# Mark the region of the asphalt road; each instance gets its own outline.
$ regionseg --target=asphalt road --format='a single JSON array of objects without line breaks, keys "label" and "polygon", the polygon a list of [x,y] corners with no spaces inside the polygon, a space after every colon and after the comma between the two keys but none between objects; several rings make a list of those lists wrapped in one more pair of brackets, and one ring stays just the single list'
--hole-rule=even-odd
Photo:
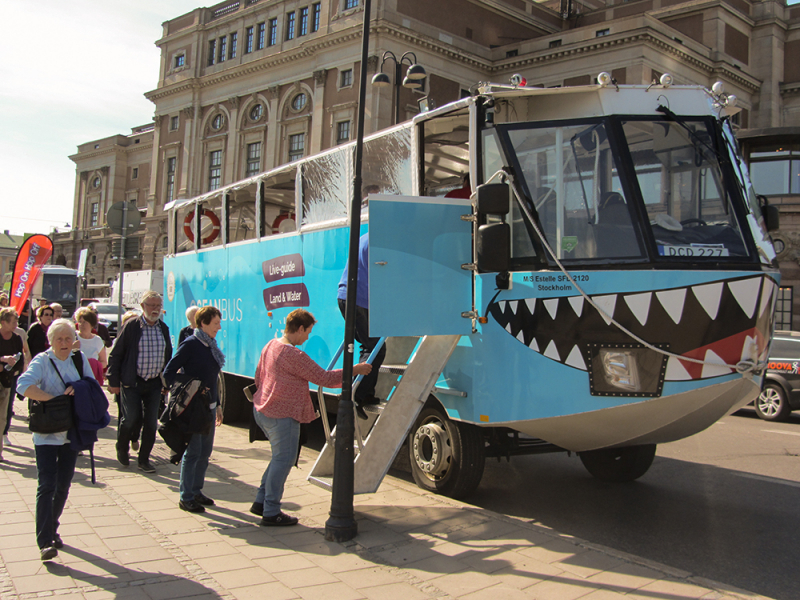
[{"label": "asphalt road", "polygon": [[652,468],[638,481],[626,484],[607,484],[593,479],[574,455],[557,454],[513,458],[511,462],[487,461],[485,476],[477,492],[467,500],[472,504],[537,522],[568,534],[777,599],[796,600],[800,595],[797,552],[800,534],[800,416],[794,416],[789,423],[768,423],[756,418],[753,410],[743,410],[693,437],[659,447]]}]

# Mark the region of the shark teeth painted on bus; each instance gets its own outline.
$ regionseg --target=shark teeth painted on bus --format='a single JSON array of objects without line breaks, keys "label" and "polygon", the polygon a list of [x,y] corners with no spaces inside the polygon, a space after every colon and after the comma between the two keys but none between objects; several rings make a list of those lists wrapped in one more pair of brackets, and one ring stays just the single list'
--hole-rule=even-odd
[{"label": "shark teeth painted on bus", "polygon": [[672,381],[705,379],[733,373],[727,365],[734,365],[742,360],[766,361],[773,308],[778,289],[773,277],[757,275],[678,288],[615,294],[598,294],[590,297],[603,313],[593,308],[582,296],[504,299],[489,304],[488,314],[511,336],[534,351],[554,361],[585,371],[590,361],[589,344],[628,344],[637,343],[611,323],[612,318],[642,339],[683,357],[703,360],[705,365],[673,358],[667,359],[665,380]]}]

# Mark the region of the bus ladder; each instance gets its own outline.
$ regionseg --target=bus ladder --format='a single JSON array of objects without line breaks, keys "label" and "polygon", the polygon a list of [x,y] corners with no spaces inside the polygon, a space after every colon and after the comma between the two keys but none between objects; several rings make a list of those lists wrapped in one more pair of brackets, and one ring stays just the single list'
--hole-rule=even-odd
[{"label": "bus ladder", "polygon": [[[386,371],[396,373],[402,370],[402,375],[387,399],[376,406],[364,406],[369,418],[365,421],[356,417],[356,453],[354,465],[354,494],[375,493],[406,439],[409,430],[422,409],[459,340],[459,335],[444,336],[424,336],[406,365],[386,366]],[[336,429],[329,433],[323,399],[320,406],[326,433],[326,443],[307,479],[312,483],[326,489],[332,489]],[[361,433],[362,427],[366,430],[366,437]],[[338,353],[332,362],[338,360]]]}]

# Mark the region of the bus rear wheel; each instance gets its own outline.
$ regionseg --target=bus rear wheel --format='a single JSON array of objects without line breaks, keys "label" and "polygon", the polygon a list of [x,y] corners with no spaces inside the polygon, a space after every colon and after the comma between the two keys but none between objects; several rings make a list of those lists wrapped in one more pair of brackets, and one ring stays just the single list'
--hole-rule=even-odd
[{"label": "bus rear wheel", "polygon": [[584,466],[592,476],[603,481],[612,482],[627,482],[636,480],[647,472],[653,462],[656,451],[656,444],[643,445],[587,451],[579,453],[580,458]]},{"label": "bus rear wheel", "polygon": [[481,480],[485,464],[485,446],[482,430],[473,425],[452,421],[440,405],[429,403],[421,412],[408,437],[409,456],[413,478],[420,488],[453,498],[464,498],[477,488]]}]

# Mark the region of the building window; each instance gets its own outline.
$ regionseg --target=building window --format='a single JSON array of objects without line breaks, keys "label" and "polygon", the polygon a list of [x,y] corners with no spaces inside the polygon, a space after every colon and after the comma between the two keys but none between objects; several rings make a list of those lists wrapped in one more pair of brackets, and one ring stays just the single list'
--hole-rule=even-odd
[{"label": "building window", "polygon": [[291,103],[291,108],[295,111],[299,112],[305,107],[306,103],[306,94],[301,92],[294,97]]},{"label": "building window", "polygon": [[179,116],[172,116],[170,119],[170,130],[173,131],[177,130],[179,127]]},{"label": "building window", "polygon": [[304,7],[299,10],[299,30],[298,35],[301,36],[308,34],[308,22],[309,12],[308,7]]},{"label": "building window", "polygon": [[510,58],[518,56],[518,51],[519,50],[515,49],[506,52],[506,58]]},{"label": "building window", "polygon": [[353,82],[353,69],[348,69],[341,71],[340,83],[340,87],[347,87],[352,86]]},{"label": "building window", "polygon": [[101,184],[101,180],[100,177],[95,177],[92,182],[92,187],[95,188],[99,188]]},{"label": "building window", "polygon": [[554,40],[550,41],[549,46],[549,48],[556,48],[561,46],[562,45],[562,41],[563,40],[559,39],[558,40]]},{"label": "building window", "polygon": [[290,40],[294,39],[295,35],[295,12],[293,11],[287,14],[286,36],[286,40]]},{"label": "building window", "polygon": [[321,3],[316,3],[312,5],[312,22],[311,31],[314,32],[318,31],[320,27],[321,9]]},{"label": "building window", "polygon": [[777,144],[772,146],[763,146],[755,148],[750,152],[750,175],[756,193],[767,195],[777,195],[800,194],[800,145],[792,144]]},{"label": "building window", "polygon": [[349,141],[350,137],[350,121],[337,122],[337,144]]},{"label": "building window", "polygon": [[775,330],[792,330],[792,311],[793,291],[793,287],[780,287],[775,309]]},{"label": "building window", "polygon": [[268,42],[269,46],[273,46],[277,44],[277,29],[278,25],[277,22],[277,18],[273,18],[269,20],[269,38]]},{"label": "building window", "polygon": [[222,128],[223,122],[223,117],[220,113],[214,117],[212,121],[211,126],[214,130],[218,130]]},{"label": "building window", "polygon": [[227,40],[226,36],[219,37],[219,49],[218,62],[224,62],[227,57]]},{"label": "building window", "polygon": [[184,66],[185,64],[185,55],[183,54],[179,54],[181,55],[176,56],[174,60],[174,68],[180,68]]},{"label": "building window", "polygon": [[163,236],[162,241],[162,249],[167,249],[168,247],[168,236]]},{"label": "building window", "polygon": [[171,202],[174,198],[174,186],[176,166],[176,157],[171,157],[167,159],[166,188],[165,199],[165,203]]},{"label": "building window", "polygon": [[265,42],[266,24],[263,22],[257,24],[257,44],[256,49],[259,50],[263,49],[265,46]]},{"label": "building window", "polygon": [[216,46],[218,40],[214,39],[209,41],[208,52],[208,63],[207,61],[208,66],[214,65],[216,60]]},{"label": "building window", "polygon": [[209,185],[208,190],[211,191],[218,189],[221,183],[221,168],[222,150],[211,151],[209,155]]},{"label": "building window", "polygon": [[98,226],[99,212],[99,203],[95,202],[91,204],[90,226],[93,227]]},{"label": "building window", "polygon": [[138,167],[134,167],[132,170],[132,179],[138,179],[138,171],[139,171]]},{"label": "building window", "polygon": [[94,265],[96,264],[96,260],[97,258],[95,254],[94,253],[91,257],[91,259],[90,264]]},{"label": "building window", "polygon": [[298,160],[304,156],[304,133],[289,135],[289,162],[293,162]]},{"label": "building window", "polygon": [[344,6],[344,10],[346,10],[354,8],[358,6],[358,0],[345,0]]},{"label": "building window", "polygon": [[260,104],[255,104],[251,109],[249,114],[250,120],[255,122],[260,120],[263,114],[263,106]]},{"label": "building window", "polygon": [[610,34],[610,30],[611,29],[607,28],[605,29],[597,30],[596,33],[596,37],[601,37],[606,36]]},{"label": "building window", "polygon": [[246,29],[246,36],[244,53],[247,54],[253,52],[254,32],[254,27],[251,26]]},{"label": "building window", "polygon": [[247,144],[247,162],[246,166],[245,177],[252,177],[260,172],[261,142],[258,142]]},{"label": "building window", "polygon": [[236,57],[237,51],[238,33],[232,33],[230,36],[230,42],[229,59],[232,59]]}]

